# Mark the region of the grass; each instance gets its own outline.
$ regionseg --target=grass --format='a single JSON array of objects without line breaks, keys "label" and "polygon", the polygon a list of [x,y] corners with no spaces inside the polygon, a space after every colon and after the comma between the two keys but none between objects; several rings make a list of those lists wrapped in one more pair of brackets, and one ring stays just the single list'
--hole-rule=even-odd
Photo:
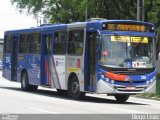
[{"label": "grass", "polygon": [[159,96],[160,94],[160,79],[157,80],[156,92]]}]

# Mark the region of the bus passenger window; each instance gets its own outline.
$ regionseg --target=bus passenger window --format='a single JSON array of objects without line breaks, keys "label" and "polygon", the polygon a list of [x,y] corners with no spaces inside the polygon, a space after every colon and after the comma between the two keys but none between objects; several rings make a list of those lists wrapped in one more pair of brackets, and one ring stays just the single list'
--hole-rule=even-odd
[{"label": "bus passenger window", "polygon": [[24,33],[20,35],[19,48],[19,53],[28,53],[29,51],[29,35]]},{"label": "bus passenger window", "polygon": [[66,54],[67,50],[67,31],[58,31],[60,32],[56,32],[54,36],[54,54],[59,54],[63,55]]},{"label": "bus passenger window", "polygon": [[5,48],[5,53],[10,53],[11,51],[11,37],[12,36],[9,35],[5,36],[4,48],[5,46],[4,50]]},{"label": "bus passenger window", "polygon": [[75,55],[82,55],[83,54],[84,42],[84,30],[83,29],[79,29],[77,30],[70,30],[69,35],[68,50],[68,54]]},{"label": "bus passenger window", "polygon": [[40,39],[41,41],[40,34],[38,33],[34,33],[30,34],[30,53],[35,54],[39,54],[40,52]]},{"label": "bus passenger window", "polygon": [[46,54],[50,54],[52,50],[52,35],[46,35],[45,38],[45,52]]}]

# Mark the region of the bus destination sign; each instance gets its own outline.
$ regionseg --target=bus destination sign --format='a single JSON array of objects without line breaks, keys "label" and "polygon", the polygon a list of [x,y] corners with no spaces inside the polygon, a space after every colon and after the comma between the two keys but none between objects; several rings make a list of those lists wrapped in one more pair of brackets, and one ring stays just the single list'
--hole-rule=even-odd
[{"label": "bus destination sign", "polygon": [[154,32],[154,30],[152,26],[148,25],[139,24],[135,24],[131,23],[133,24],[127,23],[129,24],[125,23],[103,23],[102,26],[102,30],[106,30],[119,31],[129,31],[144,32]]}]

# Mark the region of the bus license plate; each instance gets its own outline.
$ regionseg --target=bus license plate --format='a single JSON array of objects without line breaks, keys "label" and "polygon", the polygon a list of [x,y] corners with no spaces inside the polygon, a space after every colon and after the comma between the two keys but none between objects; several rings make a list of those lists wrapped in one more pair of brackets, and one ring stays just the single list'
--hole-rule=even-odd
[{"label": "bus license plate", "polygon": [[135,90],[137,88],[133,87],[126,87],[127,90]]}]

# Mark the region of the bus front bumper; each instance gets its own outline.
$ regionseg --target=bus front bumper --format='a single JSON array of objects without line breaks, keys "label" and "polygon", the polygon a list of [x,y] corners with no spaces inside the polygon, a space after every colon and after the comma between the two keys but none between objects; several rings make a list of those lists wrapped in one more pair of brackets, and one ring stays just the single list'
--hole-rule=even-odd
[{"label": "bus front bumper", "polygon": [[138,85],[133,87],[133,86],[130,87],[121,85],[117,85],[108,83],[100,79],[97,83],[96,88],[96,93],[105,94],[129,94],[133,95],[131,94],[146,93],[155,93],[156,91],[156,80],[152,83],[148,85]]}]

